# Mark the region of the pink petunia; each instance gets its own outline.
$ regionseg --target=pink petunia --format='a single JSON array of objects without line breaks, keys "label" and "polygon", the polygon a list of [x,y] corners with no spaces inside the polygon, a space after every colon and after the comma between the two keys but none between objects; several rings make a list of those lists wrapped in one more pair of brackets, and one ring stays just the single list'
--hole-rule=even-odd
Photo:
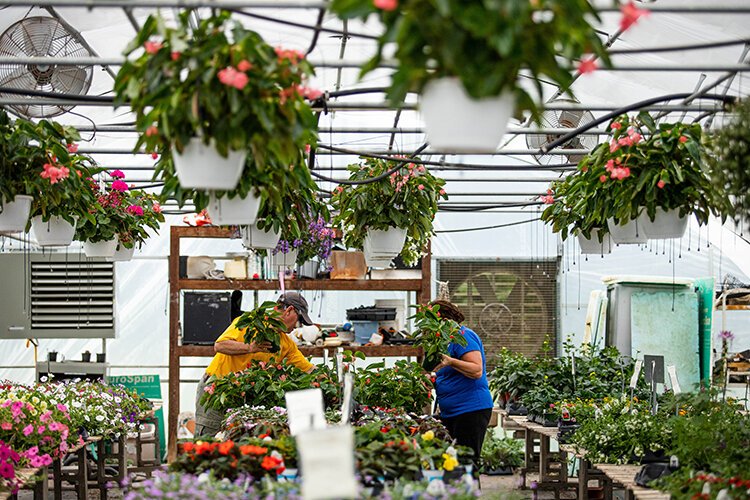
[{"label": "pink petunia", "polygon": [[110,173],[110,176],[115,179],[122,179],[126,176],[125,175],[121,170],[115,170]]},{"label": "pink petunia", "polygon": [[23,429],[23,432],[24,436],[28,436],[32,433],[34,432],[34,426],[30,424]]},{"label": "pink petunia", "polygon": [[126,212],[131,213],[129,214],[141,216],[145,213],[142,207],[137,205],[131,205],[126,208]]},{"label": "pink petunia", "polygon": [[112,183],[111,188],[116,191],[121,192],[127,191],[129,189],[127,184],[123,181],[118,179],[119,180],[116,180]]},{"label": "pink petunia", "polygon": [[163,46],[164,45],[160,42],[159,42],[148,41],[144,42],[144,48],[147,53],[153,55],[159,52]]},{"label": "pink petunia", "polygon": [[252,65],[248,60],[244,59],[238,63],[237,68],[239,71],[244,72],[248,71],[248,70],[252,69]]},{"label": "pink petunia", "polygon": [[377,8],[386,11],[391,11],[395,10],[398,6],[398,0],[373,0],[373,5]]},{"label": "pink petunia", "polygon": [[228,67],[219,71],[217,75],[221,83],[241,90],[248,84],[249,80],[248,76],[232,67]]},{"label": "pink petunia", "polygon": [[0,428],[3,430],[12,430],[13,426],[10,422],[4,422],[0,424]]}]

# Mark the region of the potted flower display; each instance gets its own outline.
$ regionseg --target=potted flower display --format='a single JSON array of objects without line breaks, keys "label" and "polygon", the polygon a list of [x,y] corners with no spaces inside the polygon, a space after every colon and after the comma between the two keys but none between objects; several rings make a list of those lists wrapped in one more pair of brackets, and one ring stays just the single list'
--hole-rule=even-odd
[{"label": "potted flower display", "polygon": [[466,346],[467,342],[459,325],[454,321],[440,316],[440,305],[419,305],[414,316],[416,329],[415,340],[415,345],[420,346],[424,349],[424,358],[423,365],[424,369],[430,371],[442,361],[442,355],[448,353],[448,347],[450,343],[455,343],[462,347]]},{"label": "potted flower display", "polygon": [[162,156],[154,174],[165,182],[163,195],[180,200],[192,197],[191,189],[200,190],[208,200],[213,220],[225,224],[253,224],[258,208],[260,193],[252,187],[253,175],[302,163],[304,146],[316,143],[316,119],[305,99],[320,95],[303,85],[313,69],[300,52],[270,46],[257,34],[231,19],[231,12],[221,11],[200,21],[195,27],[191,27],[192,11],[187,9],[176,18],[176,27],[169,27],[161,17],[150,16],[126,51],[128,55],[142,48],[144,53],[123,65],[115,80],[116,104],[129,103],[137,118],[136,124],[140,136],[135,146]]},{"label": "potted flower display", "polygon": [[746,99],[739,102],[732,110],[731,119],[720,128],[711,144],[711,154],[709,158],[711,180],[716,189],[726,193],[728,203],[724,212],[732,216],[736,223],[740,225],[742,230],[747,230],[750,224],[750,164],[750,100]]},{"label": "potted flower display", "polygon": [[518,111],[529,110],[538,115],[534,97],[519,82],[519,73],[530,75],[540,98],[542,93],[541,80],[554,82],[562,89],[568,89],[574,78],[569,67],[585,55],[587,61],[593,61],[593,55],[607,59],[600,38],[590,23],[598,19],[597,12],[587,0],[551,0],[524,2],[432,2],[424,0],[378,1],[366,0],[332,0],[331,10],[343,19],[376,17],[384,26],[375,55],[363,68],[362,75],[379,67],[390,43],[395,42],[396,69],[387,95],[393,103],[402,103],[408,91],[421,92],[421,107],[429,143],[437,149],[471,151],[494,151],[501,139],[514,108]]},{"label": "potted flower display", "polygon": [[[577,171],[564,181],[564,185],[556,185],[556,202],[570,208],[573,218],[580,214],[585,220],[578,227],[585,236],[590,236],[592,229],[606,226],[615,243],[642,243],[649,239],[681,237],[687,227],[688,215],[694,215],[699,224],[705,224],[711,214],[720,215],[722,208],[726,206],[725,195],[713,187],[708,176],[700,124],[662,123],[657,125],[647,112],[641,112],[635,118],[623,114],[610,123],[611,139],[600,144],[579,162]],[[555,207],[546,209],[548,219],[562,231],[564,219],[555,221],[553,215],[565,211]]]},{"label": "potted flower display", "polygon": [[33,187],[33,201],[31,206],[29,227],[33,230],[37,243],[41,246],[67,246],[73,241],[77,221],[87,213],[90,207],[96,203],[96,198],[90,190],[86,189],[86,179],[98,171],[90,157],[76,153],[79,146],[74,142],[81,137],[74,128],[43,119],[38,124],[19,119],[19,126],[24,133],[35,142],[29,161],[36,167],[37,177]]},{"label": "potted flower display", "polygon": [[[425,251],[433,232],[433,220],[438,210],[438,200],[447,200],[447,194],[443,188],[445,181],[432,175],[425,166],[406,161],[365,158],[362,164],[349,165],[349,180],[361,183],[350,186],[340,186],[335,189],[332,198],[332,208],[338,212],[333,222],[343,230],[343,242],[349,247],[364,249],[367,264],[372,267],[384,267],[390,264],[391,259],[399,254],[407,266],[414,265]],[[383,176],[375,182],[365,182]]]},{"label": "potted flower display", "polygon": [[36,166],[26,157],[30,154],[36,154],[34,149],[29,144],[29,139],[19,128],[19,121],[13,121],[5,111],[0,109],[0,233],[23,231],[27,224],[33,198],[33,184],[36,180]]},{"label": "potted flower display", "polygon": [[[116,251],[113,257],[113,261],[127,261],[131,259],[136,247],[140,248],[150,236],[148,229],[158,232],[160,223],[165,221],[157,197],[142,190],[129,189],[123,205],[125,206],[125,216],[122,227],[117,236],[118,242]],[[115,178],[122,179],[125,175],[117,169],[110,174]]]},{"label": "potted flower display", "polygon": [[116,251],[118,242],[118,235],[127,231],[127,218],[132,215],[127,212],[128,205],[127,194],[129,187],[123,179],[120,171],[116,170],[108,174],[113,180],[108,183],[99,183],[92,178],[86,179],[87,183],[85,187],[95,196],[97,201],[79,221],[76,230],[76,240],[83,242],[83,250],[87,257],[102,257],[109,258],[113,257]]}]

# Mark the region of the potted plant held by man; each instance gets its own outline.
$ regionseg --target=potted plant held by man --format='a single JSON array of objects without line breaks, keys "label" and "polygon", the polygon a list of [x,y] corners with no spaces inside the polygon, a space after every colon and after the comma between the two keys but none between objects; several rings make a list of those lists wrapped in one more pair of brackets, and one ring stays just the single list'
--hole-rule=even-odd
[{"label": "potted plant held by man", "polygon": [[332,207],[337,213],[333,222],[343,230],[343,241],[349,247],[363,249],[368,266],[375,267],[387,267],[392,259],[400,254],[405,265],[414,265],[425,251],[433,232],[433,221],[438,209],[439,200],[448,200],[444,189],[445,181],[432,175],[424,165],[415,164],[404,158],[389,160],[367,157],[362,164],[349,165],[349,181],[357,184],[336,187],[332,197]]},{"label": "potted plant held by man", "polygon": [[[377,68],[383,60],[389,44],[395,43],[396,68],[387,94],[391,102],[401,104],[408,92],[421,92],[421,108],[430,145],[435,149],[492,152],[500,142],[513,111],[531,110],[538,117],[536,100],[542,97],[542,81],[552,82],[565,91],[573,81],[572,65],[585,56],[589,62],[596,56],[607,59],[600,38],[590,23],[598,19],[597,13],[588,0],[559,0],[474,2],[414,0],[332,0],[330,9],[343,19],[376,17],[384,26],[375,55],[362,69],[363,75]],[[531,85],[523,86],[518,82],[521,73],[531,77]],[[528,89],[535,86],[536,94],[533,98]]]},{"label": "potted plant held by man", "polygon": [[316,142],[317,121],[305,99],[316,97],[319,93],[303,86],[313,69],[300,52],[270,47],[257,33],[246,29],[225,10],[205,18],[191,28],[192,10],[186,10],[176,18],[176,27],[171,27],[160,17],[150,16],[125,52],[129,55],[142,48],[143,52],[138,58],[124,63],[115,81],[116,104],[129,103],[136,116],[136,126],[140,135],[135,147],[171,159],[158,165],[155,174],[165,182],[163,194],[181,198],[191,195],[191,189],[207,192],[213,211],[212,218],[223,224],[253,224],[259,206],[258,191],[238,184],[244,171],[250,168],[263,169],[270,165],[286,167],[299,163],[305,146]]}]

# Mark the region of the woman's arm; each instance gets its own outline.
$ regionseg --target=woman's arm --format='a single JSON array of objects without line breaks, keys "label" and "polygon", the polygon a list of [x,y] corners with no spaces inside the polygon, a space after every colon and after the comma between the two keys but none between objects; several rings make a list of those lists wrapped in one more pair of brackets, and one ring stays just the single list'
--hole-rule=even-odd
[{"label": "woman's arm", "polygon": [[215,352],[227,355],[240,355],[261,352],[268,352],[271,346],[270,342],[265,342],[258,344],[255,343],[247,344],[243,342],[232,340],[222,340],[214,344],[214,348]]},{"label": "woman's arm", "polygon": [[443,354],[441,363],[433,370],[436,372],[445,367],[450,366],[466,377],[473,379],[478,379],[482,377],[483,371],[481,351],[469,351],[463,355],[460,359],[453,358],[447,355]]}]

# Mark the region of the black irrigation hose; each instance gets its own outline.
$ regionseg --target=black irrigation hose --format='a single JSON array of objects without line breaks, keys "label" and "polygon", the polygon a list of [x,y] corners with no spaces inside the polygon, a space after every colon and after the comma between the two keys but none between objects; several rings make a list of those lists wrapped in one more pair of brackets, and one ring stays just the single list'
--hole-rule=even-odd
[{"label": "black irrigation hose", "polygon": [[745,44],[750,43],[750,38],[743,38],[741,39],[705,43],[699,44],[693,44],[678,46],[657,47],[645,48],[621,49],[615,49],[607,51],[609,55],[619,55],[643,53],[655,53],[679,51],[699,50]]},{"label": "black irrigation hose", "polygon": [[[398,162],[398,165],[392,169],[378,176],[360,181],[337,180],[337,179],[321,175],[309,168],[310,174],[314,177],[324,181],[333,182],[346,185],[362,185],[377,182],[389,176],[403,167],[403,163],[417,163],[417,161],[412,161],[414,157],[424,150],[428,145],[424,144],[408,157],[404,158],[400,158],[377,155],[370,156],[372,157],[397,162]],[[312,150],[309,158],[313,158]]]},{"label": "black irrigation hose", "polygon": [[235,13],[249,17],[299,28],[317,30],[321,32],[330,33],[342,36],[351,36],[373,40],[378,40],[380,36],[361,33],[355,33],[349,32],[345,33],[339,30],[314,26],[276,18],[259,14],[251,13],[236,9],[226,9]]},{"label": "black irrigation hose", "polygon": [[444,230],[437,230],[434,232],[438,234],[445,233],[456,233],[478,231],[495,229],[514,226],[519,225],[526,224],[534,222],[541,220],[540,218],[534,218],[536,219],[531,219],[489,226],[477,227],[460,229]]},{"label": "black irrigation hose", "polygon": [[306,55],[309,55],[315,48],[317,44],[322,27],[322,23],[324,19],[325,13],[326,12],[325,8],[320,8],[318,16],[314,29],[314,33],[310,45],[306,51]]},{"label": "black irrigation hose", "polygon": [[580,134],[589,130],[609,120],[625,113],[658,103],[679,99],[693,98],[720,101],[730,105],[736,101],[736,97],[716,94],[707,94],[696,96],[692,93],[677,93],[651,98],[617,109],[579,127],[574,130],[559,137],[555,140],[546,145],[542,146],[538,151],[542,154],[547,154],[552,150],[557,148]]}]

